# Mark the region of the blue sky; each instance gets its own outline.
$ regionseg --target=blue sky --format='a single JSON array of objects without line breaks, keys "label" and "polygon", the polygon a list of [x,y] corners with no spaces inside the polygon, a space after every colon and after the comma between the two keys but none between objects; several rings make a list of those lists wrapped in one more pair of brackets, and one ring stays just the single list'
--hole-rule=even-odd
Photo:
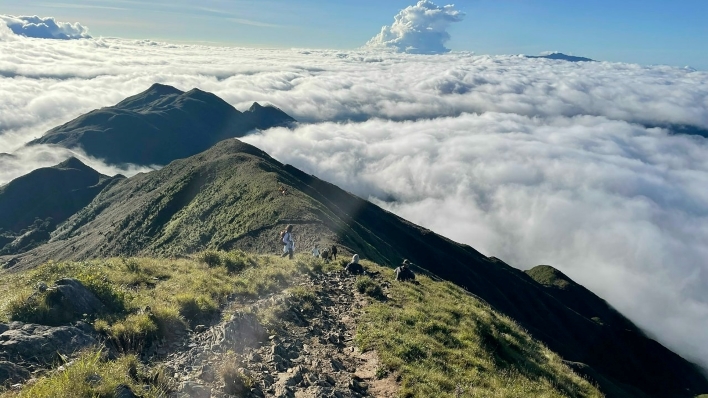
[{"label": "blue sky", "polygon": [[[708,52],[704,50],[708,27],[704,21],[708,13],[708,1],[625,0],[621,1],[597,0],[586,2],[555,0],[463,0],[454,2],[456,7],[467,14],[463,21],[452,25],[449,30],[452,38],[446,45],[453,50],[466,50],[481,54],[535,54],[545,51],[559,51],[601,60],[647,64],[689,65],[704,70],[708,69]],[[356,49],[379,32],[382,25],[390,25],[399,10],[413,4],[416,0],[359,0],[355,1],[307,0],[203,0],[198,2],[183,0],[83,0],[74,1],[25,0],[0,0],[0,14],[54,16],[60,21],[81,23],[89,27],[92,35],[183,41],[203,41],[248,46]],[[435,1],[440,6],[449,2]]]}]

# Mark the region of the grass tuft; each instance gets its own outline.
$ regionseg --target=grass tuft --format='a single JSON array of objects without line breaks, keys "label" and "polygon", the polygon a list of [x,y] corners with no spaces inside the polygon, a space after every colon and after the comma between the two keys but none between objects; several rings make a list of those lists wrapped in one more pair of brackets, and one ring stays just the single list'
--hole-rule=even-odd
[{"label": "grass tuft", "polygon": [[359,293],[366,294],[378,300],[384,300],[386,297],[381,286],[368,276],[361,276],[356,279],[355,286]]}]

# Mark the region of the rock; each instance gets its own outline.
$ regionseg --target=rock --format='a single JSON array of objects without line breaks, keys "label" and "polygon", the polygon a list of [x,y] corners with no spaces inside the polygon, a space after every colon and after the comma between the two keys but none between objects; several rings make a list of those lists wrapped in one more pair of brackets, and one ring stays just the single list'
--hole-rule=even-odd
[{"label": "rock", "polygon": [[69,355],[98,343],[94,337],[73,326],[65,326],[55,327],[33,324],[26,324],[19,322],[12,322],[2,326],[0,330],[6,329],[0,335],[0,352],[4,352],[7,360],[14,361],[21,360],[34,363],[43,366],[49,365],[61,355]]},{"label": "rock", "polygon": [[247,359],[251,362],[258,363],[262,362],[262,357],[256,352],[252,352],[248,357]]},{"label": "rock", "polygon": [[355,377],[350,380],[349,384],[349,388],[354,391],[361,394],[366,394],[366,392],[368,388],[368,384]]},{"label": "rock", "polygon": [[197,333],[201,333],[206,331],[207,329],[208,328],[204,325],[197,325],[196,327],[195,325],[194,332]]},{"label": "rock", "polygon": [[192,381],[186,381],[181,384],[180,389],[181,396],[185,398],[211,398],[211,390],[207,387],[203,385],[196,383]]},{"label": "rock", "polygon": [[123,384],[116,386],[114,393],[114,397],[117,398],[138,398],[133,392],[129,386]]},{"label": "rock", "polygon": [[47,298],[47,302],[53,307],[68,313],[72,313],[77,316],[82,316],[83,314],[94,315],[99,313],[104,310],[104,306],[102,302],[79,281],[72,278],[65,278],[55,282],[55,286],[49,288],[49,292]]},{"label": "rock", "polygon": [[31,376],[30,372],[26,369],[13,363],[4,361],[0,361],[0,385],[6,385],[6,384],[22,382],[29,379]]},{"label": "rock", "polygon": [[339,371],[343,369],[344,369],[344,365],[339,361],[336,359],[331,359],[330,364],[333,371]]},{"label": "rock", "polygon": [[103,380],[101,376],[95,373],[94,374],[88,375],[85,379],[86,382],[92,385],[96,385],[101,383],[102,379]]},{"label": "rock", "polygon": [[281,345],[280,344],[276,344],[272,346],[271,353],[273,356],[277,356],[276,355],[281,357],[286,358],[288,357],[288,353],[286,349]]},{"label": "rock", "polygon": [[38,282],[36,285],[36,290],[39,292],[44,292],[46,291],[48,287],[46,283],[42,282]]}]

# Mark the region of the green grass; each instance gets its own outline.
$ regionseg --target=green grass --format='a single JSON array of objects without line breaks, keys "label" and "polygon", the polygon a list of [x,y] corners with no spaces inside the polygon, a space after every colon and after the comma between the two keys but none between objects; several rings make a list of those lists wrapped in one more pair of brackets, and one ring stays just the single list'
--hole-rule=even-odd
[{"label": "green grass", "polygon": [[229,252],[207,251],[196,255],[192,258],[172,259],[137,258],[118,258],[80,262],[50,262],[28,272],[20,274],[5,274],[0,281],[0,289],[11,293],[0,298],[0,318],[4,321],[14,320],[53,325],[65,324],[74,320],[54,317],[45,294],[34,292],[34,288],[40,281],[50,285],[56,280],[66,277],[77,278],[107,305],[106,312],[90,320],[99,331],[103,332],[124,352],[140,352],[152,339],[173,337],[176,332],[217,318],[220,308],[230,296],[256,297],[286,288],[298,273],[322,271],[324,266],[320,260],[302,256],[293,261],[275,256],[255,256],[239,251]]},{"label": "green grass", "polygon": [[[383,365],[377,372],[378,378],[392,372],[401,376],[401,397],[466,397],[470,396],[491,397],[602,397],[598,390],[563,364],[561,358],[530,336],[510,319],[493,311],[488,305],[474,298],[455,285],[445,282],[435,282],[422,275],[419,285],[394,282],[389,292],[391,299],[385,302],[376,302],[365,308],[365,313],[359,321],[356,341],[363,350],[376,350]],[[388,280],[394,279],[392,270],[380,269]]]},{"label": "green grass", "polygon": [[[164,397],[169,386],[161,382],[162,378],[150,373],[134,356],[125,356],[113,361],[107,361],[99,350],[84,353],[71,363],[65,366],[63,370],[54,371],[50,376],[38,379],[36,383],[26,386],[20,391],[12,391],[4,394],[4,398],[54,398],[113,397],[118,385],[128,385],[133,392],[140,394],[143,398]],[[147,390],[143,389],[144,384],[149,386]]]}]

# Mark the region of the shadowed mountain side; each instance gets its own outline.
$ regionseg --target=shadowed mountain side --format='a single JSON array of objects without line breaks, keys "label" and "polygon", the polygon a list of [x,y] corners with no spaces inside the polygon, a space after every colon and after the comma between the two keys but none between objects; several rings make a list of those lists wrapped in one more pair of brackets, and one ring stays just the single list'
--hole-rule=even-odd
[{"label": "shadowed mountain side", "polygon": [[196,89],[184,92],[170,86],[155,84],[147,90],[124,100],[114,106],[94,110],[48,132],[42,137],[27,144],[53,144],[68,148],[82,148],[89,155],[102,159],[111,164],[165,165],[172,161],[202,152],[223,139],[243,136],[256,129],[266,129],[277,126],[288,126],[296,121],[276,107],[255,104],[243,114],[215,95]]},{"label": "shadowed mountain side", "polygon": [[556,298],[567,306],[585,317],[598,323],[611,326],[617,329],[622,329],[634,332],[641,333],[641,331],[630,321],[605,301],[581,285],[576,283],[560,271],[548,265],[539,265],[525,272],[537,282],[546,287],[546,292]]},{"label": "shadowed mountain side", "polygon": [[[619,314],[602,324],[589,318],[590,313],[562,301],[530,276],[494,258],[487,258],[469,246],[459,244],[400,218],[335,186],[275,160],[257,148],[232,139],[221,142],[204,153],[174,162],[163,169],[123,180],[103,191],[86,207],[58,228],[49,244],[13,259],[16,269],[29,267],[50,259],[78,259],[124,255],[180,255],[207,248],[228,249],[238,248],[264,253],[280,250],[277,234],[288,223],[295,224],[296,252],[307,252],[318,241],[322,247],[336,241],[345,256],[355,252],[364,258],[393,267],[406,257],[437,277],[455,282],[511,317],[567,360],[584,364],[602,377],[608,391],[624,391],[620,396],[642,396],[631,389],[640,389],[650,396],[688,396],[708,391],[708,382],[695,366],[642,334]],[[577,290],[581,302],[593,303],[592,292]]]},{"label": "shadowed mountain side", "polygon": [[[45,241],[49,239],[49,232],[58,224],[64,221],[91,202],[98,193],[113,182],[125,178],[121,176],[109,177],[101,174],[72,157],[55,166],[35,170],[0,187],[0,231],[4,231],[0,239],[0,253],[15,253],[27,247],[24,241]],[[12,247],[4,247],[10,243]]]}]

